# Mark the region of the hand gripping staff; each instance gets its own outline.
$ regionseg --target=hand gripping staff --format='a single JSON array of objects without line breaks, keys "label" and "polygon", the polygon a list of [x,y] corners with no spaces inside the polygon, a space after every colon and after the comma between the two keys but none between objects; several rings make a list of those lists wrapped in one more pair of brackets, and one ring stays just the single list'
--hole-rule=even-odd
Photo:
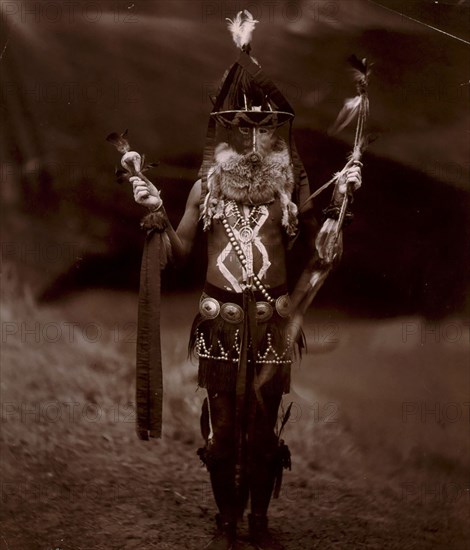
[{"label": "hand gripping staff", "polygon": [[[145,240],[141,265],[138,310],[138,324],[136,354],[136,395],[137,423],[136,428],[139,439],[160,438],[162,433],[162,400],[163,394],[160,331],[160,304],[161,270],[165,267],[167,260],[167,236],[164,231],[166,226],[166,214],[163,206],[148,215],[152,217],[151,230],[145,225],[145,218],[141,226],[148,230]],[[127,130],[122,134],[112,133],[105,138],[112,143],[122,155],[121,162],[122,169],[115,171],[119,182],[127,181],[130,176],[137,176],[150,184],[143,172],[156,164],[144,165],[145,157],[132,150],[126,138]]]},{"label": "hand gripping staff", "polygon": [[[361,159],[364,151],[369,143],[369,137],[366,133],[366,124],[369,113],[368,82],[370,73],[370,67],[365,58],[361,60],[353,55],[349,58],[356,84],[357,94],[354,98],[347,99],[332,128],[329,133],[337,133],[343,130],[357,115],[357,122],[353,149],[343,169],[335,174],[329,181],[309,196],[299,210],[305,210],[309,202],[332,184],[334,188],[330,204],[325,210],[326,221],[318,235],[315,244],[317,252],[316,258],[311,262],[310,272],[304,287],[300,289],[293,303],[292,338],[296,337],[303,321],[303,316],[334,266],[340,259],[337,249],[338,243],[342,243],[342,230],[344,222],[352,218],[352,213],[347,210],[353,199],[352,190],[347,183],[347,174],[353,165],[361,165]],[[340,187],[346,186],[346,193],[340,193]]]}]

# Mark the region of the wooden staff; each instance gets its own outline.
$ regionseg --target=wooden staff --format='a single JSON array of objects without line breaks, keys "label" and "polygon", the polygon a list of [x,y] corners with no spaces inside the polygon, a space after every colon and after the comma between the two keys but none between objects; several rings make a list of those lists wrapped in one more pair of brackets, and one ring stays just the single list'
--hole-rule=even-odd
[{"label": "wooden staff", "polygon": [[[349,60],[353,68],[357,92],[357,96],[346,101],[329,133],[337,133],[344,129],[357,115],[357,122],[353,149],[343,169],[332,177],[329,181],[308,197],[300,209],[301,213],[305,209],[310,201],[331,185],[335,185],[329,207],[325,211],[327,218],[315,242],[317,257],[312,260],[307,272],[301,276],[301,280],[292,300],[292,320],[290,336],[295,342],[301,328],[304,316],[310,305],[333,268],[339,261],[338,249],[342,249],[342,230],[344,222],[347,217],[348,207],[352,201],[352,191],[346,181],[348,171],[355,165],[362,166],[361,159],[368,142],[365,132],[367,119],[369,114],[368,81],[370,70],[365,58],[360,61],[354,54]],[[346,192],[339,191],[346,185]]]}]

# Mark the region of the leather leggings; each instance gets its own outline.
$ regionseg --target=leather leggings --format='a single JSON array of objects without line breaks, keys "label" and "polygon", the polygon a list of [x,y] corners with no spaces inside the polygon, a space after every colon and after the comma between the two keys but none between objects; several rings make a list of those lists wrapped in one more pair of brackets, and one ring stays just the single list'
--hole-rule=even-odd
[{"label": "leather leggings", "polygon": [[235,478],[235,468],[237,460],[236,421],[236,401],[234,392],[208,392],[209,426],[202,431],[206,438],[206,462],[210,475],[213,494],[221,516],[225,521],[235,521],[237,516],[241,518],[249,495],[251,499],[251,513],[262,515],[266,514],[273,490],[278,442],[274,431],[276,424],[279,406],[282,394],[263,394],[263,406],[257,405],[252,419],[251,442],[246,449],[247,484],[245,494],[237,493]]}]

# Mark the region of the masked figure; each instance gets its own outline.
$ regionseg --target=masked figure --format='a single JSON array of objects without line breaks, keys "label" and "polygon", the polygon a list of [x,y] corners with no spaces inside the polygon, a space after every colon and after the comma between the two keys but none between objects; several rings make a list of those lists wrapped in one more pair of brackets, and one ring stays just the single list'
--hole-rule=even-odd
[{"label": "masked figure", "polygon": [[[293,109],[251,56],[249,42],[255,22],[245,11],[230,26],[240,52],[238,60],[230,67],[221,83],[209,121],[205,151],[199,179],[191,190],[184,215],[176,231],[167,223],[166,231],[175,259],[183,259],[191,249],[198,224],[202,224],[207,240],[208,264],[205,284],[192,330],[190,346],[199,361],[198,384],[207,390],[201,418],[201,428],[206,445],[197,452],[209,471],[215,501],[218,508],[216,535],[206,547],[214,550],[228,550],[235,547],[237,526],[249,504],[249,530],[253,545],[260,550],[283,548],[270,534],[267,527],[267,511],[273,492],[277,492],[283,468],[290,466],[289,450],[275,432],[282,394],[289,392],[291,363],[299,347],[299,340],[290,329],[290,301],[287,285],[287,257],[289,245],[296,236],[314,244],[317,226],[309,208],[300,218],[299,207],[310,195],[308,181],[291,136]],[[132,180],[136,202],[158,212],[163,205],[156,187],[135,176]],[[348,178],[356,185],[360,177],[359,169],[354,169]],[[311,258],[315,257],[315,248],[311,245]]]}]

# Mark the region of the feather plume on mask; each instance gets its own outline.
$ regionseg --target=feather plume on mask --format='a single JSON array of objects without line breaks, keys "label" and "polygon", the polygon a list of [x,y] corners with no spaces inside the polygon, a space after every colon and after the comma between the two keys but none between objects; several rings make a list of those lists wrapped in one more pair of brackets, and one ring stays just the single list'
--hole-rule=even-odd
[{"label": "feather plume on mask", "polygon": [[232,20],[228,18],[225,19],[229,22],[228,27],[232,35],[234,42],[239,49],[246,49],[249,45],[251,41],[252,35],[256,25],[259,21],[255,20],[252,15],[248,10],[244,10],[237,13],[236,17]]}]

